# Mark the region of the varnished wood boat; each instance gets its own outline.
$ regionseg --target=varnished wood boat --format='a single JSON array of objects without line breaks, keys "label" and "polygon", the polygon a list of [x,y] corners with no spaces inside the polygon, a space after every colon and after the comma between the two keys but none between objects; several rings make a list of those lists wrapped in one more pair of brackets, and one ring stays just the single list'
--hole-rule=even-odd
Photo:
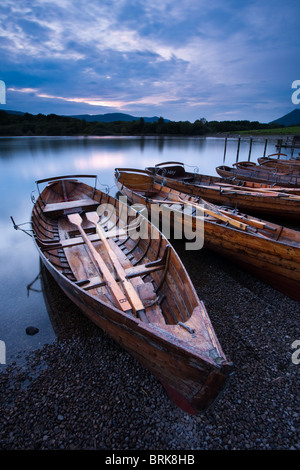
[{"label": "varnished wood boat", "polygon": [[[107,194],[83,182],[87,175],[80,175],[49,178],[37,181],[39,196],[34,205],[31,220],[34,241],[42,262],[67,296],[98,326],[109,335],[160,380],[175,403],[187,412],[196,414],[210,406],[222,391],[232,370],[232,364],[226,358],[215,333],[204,305],[199,299],[194,287],[180,259],[166,238],[146,219],[131,208],[128,215],[127,206]],[[138,229],[148,236],[137,236]],[[98,212],[102,214],[99,220]]]},{"label": "varnished wood boat", "polygon": [[145,169],[155,176],[155,181],[165,184],[169,187],[185,193],[190,194],[204,199],[215,204],[232,207],[250,214],[271,217],[277,217],[285,220],[294,221],[300,221],[300,189],[292,189],[276,187],[270,185],[247,182],[243,185],[234,184],[230,184],[224,179],[216,177],[204,175],[197,173],[187,172],[183,163],[175,162],[167,162]]},{"label": "varnished wood boat", "polygon": [[299,168],[300,162],[300,157],[285,159],[280,158],[280,156],[286,156],[287,158],[287,154],[283,154],[279,153],[280,154],[273,154],[266,157],[261,157],[257,160],[260,166],[261,165],[262,165],[266,167],[270,167],[279,169],[281,171],[291,170]]},{"label": "varnished wood boat", "polygon": [[230,182],[234,182],[236,180],[243,180],[261,183],[265,183],[283,187],[300,187],[300,169],[284,171],[275,168],[258,165],[251,162],[240,162],[231,167],[224,165],[218,166],[216,169],[218,175]]},{"label": "varnished wood boat", "polygon": [[[127,197],[130,202],[144,204],[148,209],[153,203],[162,205],[162,218],[168,217],[168,211],[173,213],[173,225],[185,223],[190,223],[195,231],[197,217],[204,217],[204,246],[221,254],[244,268],[262,280],[295,300],[300,301],[300,232],[235,211],[208,203],[200,198],[183,193],[156,182],[153,177],[147,171],[115,169],[115,180],[120,192]],[[183,212],[190,215],[183,218]]]}]

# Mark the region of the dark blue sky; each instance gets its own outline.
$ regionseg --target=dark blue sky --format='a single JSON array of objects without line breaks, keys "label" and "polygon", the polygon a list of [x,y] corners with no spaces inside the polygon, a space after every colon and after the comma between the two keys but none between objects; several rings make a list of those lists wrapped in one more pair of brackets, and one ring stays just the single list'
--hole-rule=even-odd
[{"label": "dark blue sky", "polygon": [[195,120],[204,117],[209,120],[245,119],[269,122],[296,108],[291,100],[293,80],[300,80],[300,37],[299,30],[300,0],[211,0],[135,0],[92,0],[88,2],[81,0],[0,0],[0,79],[6,83],[6,102],[0,108],[48,114],[100,114],[110,112],[122,112],[140,116],[161,116],[173,120]]}]

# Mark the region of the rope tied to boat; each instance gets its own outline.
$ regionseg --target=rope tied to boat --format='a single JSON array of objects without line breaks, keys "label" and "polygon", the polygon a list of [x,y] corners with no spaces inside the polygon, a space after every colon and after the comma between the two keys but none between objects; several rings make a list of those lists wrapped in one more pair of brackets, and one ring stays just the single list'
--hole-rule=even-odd
[{"label": "rope tied to boat", "polygon": [[[159,190],[160,192],[166,183],[166,179],[164,177],[162,181],[161,180],[161,185]],[[155,179],[154,178],[154,182],[153,186],[154,186],[156,182],[155,183]]]},{"label": "rope tied to boat", "polygon": [[[98,179],[98,177],[96,177],[96,184],[98,183],[101,186],[105,188],[105,193],[108,194],[110,193],[110,190],[116,185],[114,185],[110,187],[109,185],[100,183]],[[96,186],[95,184],[94,193],[96,189]]]}]

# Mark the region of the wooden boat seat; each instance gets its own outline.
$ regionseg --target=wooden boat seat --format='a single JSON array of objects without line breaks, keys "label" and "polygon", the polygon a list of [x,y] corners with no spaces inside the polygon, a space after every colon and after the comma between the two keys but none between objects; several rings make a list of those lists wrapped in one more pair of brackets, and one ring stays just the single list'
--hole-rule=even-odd
[{"label": "wooden boat seat", "polygon": [[133,266],[126,269],[126,278],[130,279],[131,278],[136,277],[143,276],[158,270],[164,270],[168,267],[170,250],[170,245],[167,245],[164,253],[161,259],[151,262],[144,264]]},{"label": "wooden boat seat", "polygon": [[101,276],[94,276],[94,277],[87,279],[80,280],[75,282],[78,286],[83,288],[84,290],[88,290],[104,286],[105,284],[106,286],[106,281],[104,281],[99,277]]},{"label": "wooden boat seat", "polygon": [[[85,243],[81,236],[74,237],[63,239],[56,243],[54,242],[50,242],[47,240],[43,241],[41,240],[36,240],[42,251],[47,251],[57,249],[70,247],[78,245],[81,245]],[[107,232],[106,236],[108,239],[121,237],[125,237],[127,234],[127,232],[121,229],[117,231],[113,230]],[[91,242],[99,242],[99,234],[92,233],[89,237]]]},{"label": "wooden boat seat", "polygon": [[143,264],[143,265],[134,266],[126,269],[126,273],[127,273],[126,277],[129,279],[135,277],[143,276],[152,272],[166,268],[164,264],[163,264],[152,266],[147,266],[147,264]]},{"label": "wooden boat seat", "polygon": [[43,213],[52,215],[58,217],[56,216],[63,215],[67,211],[75,209],[82,209],[87,208],[91,210],[95,210],[99,206],[99,202],[92,199],[80,199],[72,201],[66,201],[46,204],[43,209]]}]

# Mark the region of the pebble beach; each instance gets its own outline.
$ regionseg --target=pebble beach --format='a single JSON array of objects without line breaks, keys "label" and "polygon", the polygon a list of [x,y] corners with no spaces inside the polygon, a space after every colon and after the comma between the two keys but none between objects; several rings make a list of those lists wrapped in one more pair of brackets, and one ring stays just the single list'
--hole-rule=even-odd
[{"label": "pebble beach", "polygon": [[184,262],[200,298],[205,304],[214,328],[224,351],[234,364],[234,373],[224,391],[212,408],[197,417],[186,414],[172,403],[161,384],[126,352],[82,315],[64,295],[46,271],[42,276],[45,289],[45,299],[56,336],[55,341],[27,355],[20,365],[17,360],[0,372],[0,450],[100,450],[108,452],[142,450],[165,451],[244,450],[300,450],[300,365],[294,360],[292,343],[300,338],[300,305],[227,261],[206,250],[201,250],[191,258],[190,252],[185,252],[183,242],[176,242],[175,247]]}]

